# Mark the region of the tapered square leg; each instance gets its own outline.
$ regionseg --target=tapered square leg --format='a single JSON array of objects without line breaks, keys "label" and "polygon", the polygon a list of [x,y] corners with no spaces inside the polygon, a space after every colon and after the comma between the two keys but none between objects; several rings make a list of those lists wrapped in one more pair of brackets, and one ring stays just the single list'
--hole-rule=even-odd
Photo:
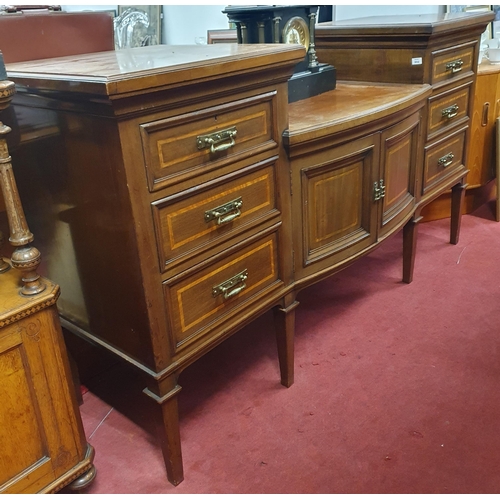
[{"label": "tapered square leg", "polygon": [[180,385],[176,385],[173,389],[162,397],[155,394],[149,389],[145,389],[144,392],[159,404],[159,411],[155,412],[155,420],[157,431],[157,435],[161,445],[168,481],[175,486],[184,480],[180,433],[177,396],[181,389]]},{"label": "tapered square leg", "polygon": [[277,342],[281,380],[281,384],[288,388],[294,383],[294,340],[295,318],[295,309],[299,303],[294,300],[288,307],[284,308],[278,307],[274,309],[274,314]]},{"label": "tapered square leg", "polygon": [[416,252],[417,234],[418,224],[422,218],[421,216],[410,219],[403,228],[403,282],[410,284],[412,282],[413,278],[414,265]]},{"label": "tapered square leg", "polygon": [[461,216],[462,216],[466,190],[467,184],[459,183],[452,188],[451,201],[451,216],[450,239],[450,244],[457,244],[459,240],[461,223]]}]

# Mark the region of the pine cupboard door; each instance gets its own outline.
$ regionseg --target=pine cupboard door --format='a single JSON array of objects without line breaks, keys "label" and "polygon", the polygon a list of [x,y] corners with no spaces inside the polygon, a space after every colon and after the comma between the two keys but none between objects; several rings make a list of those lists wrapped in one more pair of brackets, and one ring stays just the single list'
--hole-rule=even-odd
[{"label": "pine cupboard door", "polygon": [[77,464],[84,455],[83,444],[74,429],[79,429],[81,422],[77,421],[68,386],[64,355],[60,348],[62,339],[57,321],[57,315],[54,306],[0,328],[0,493],[33,493],[40,492]]},{"label": "pine cupboard door", "polygon": [[500,72],[477,74],[473,108],[471,119],[471,129],[469,139],[469,153],[467,166],[469,170],[467,177],[468,188],[473,188],[485,185],[495,177],[495,126],[497,117],[500,116]]},{"label": "pine cupboard door", "polygon": [[415,206],[416,188],[415,182],[418,168],[421,162],[420,152],[420,114],[417,112],[397,124],[382,131],[381,136],[381,163],[380,178],[374,188],[376,203],[379,203],[380,217],[380,228],[378,237],[382,238],[400,226],[403,220],[412,214]]},{"label": "pine cupboard door", "polygon": [[[297,273],[304,276],[337,264],[362,251],[376,242],[378,222],[373,197],[373,184],[378,181],[379,159],[379,134],[373,134],[349,142],[345,144],[327,149],[309,159],[309,166],[301,170],[300,200],[302,225],[302,269],[295,264]],[[294,187],[294,196],[297,191]]]}]

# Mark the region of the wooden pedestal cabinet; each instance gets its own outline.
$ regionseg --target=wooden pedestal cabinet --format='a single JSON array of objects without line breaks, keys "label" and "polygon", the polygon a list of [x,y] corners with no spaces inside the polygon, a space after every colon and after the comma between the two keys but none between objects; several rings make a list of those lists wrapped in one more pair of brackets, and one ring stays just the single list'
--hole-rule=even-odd
[{"label": "wooden pedestal cabinet", "polygon": [[[471,213],[494,196],[495,185],[491,182],[496,176],[496,161],[495,157],[496,145],[495,127],[496,120],[500,115],[500,69],[499,65],[490,64],[484,57],[482,62],[477,69],[476,83],[471,111],[470,131],[468,141],[468,164],[467,187],[465,195],[464,213]],[[450,199],[451,193],[445,192],[422,209],[423,220],[432,220],[450,217]]]},{"label": "wooden pedestal cabinet", "polygon": [[74,390],[56,305],[59,292],[59,287],[45,279],[46,290],[37,295],[28,298],[20,295],[21,272],[10,268],[0,276],[0,493],[53,493],[68,485],[74,489],[82,488],[92,481],[96,471],[92,463],[94,450],[86,441]]},{"label": "wooden pedestal cabinet", "polygon": [[[292,282],[291,253],[291,210],[288,161],[281,136],[288,125],[287,83],[295,65],[305,56],[304,47],[283,44],[243,45],[220,44],[205,46],[157,46],[8,65],[8,74],[19,87],[12,106],[20,120],[21,145],[11,152],[16,164],[26,167],[18,170],[17,183],[44,259],[40,271],[59,283],[64,292],[59,305],[64,327],[107,348],[142,370],[148,381],[145,393],[158,403],[159,437],[170,482],[177,485],[183,478],[177,406],[178,376],[184,368],[257,316],[274,307],[287,308],[283,295]],[[45,162],[47,150],[60,152],[56,161]],[[281,342],[282,360],[286,364],[286,347]],[[289,385],[286,369],[282,379]]]},{"label": "wooden pedestal cabinet", "polygon": [[[426,109],[424,136],[424,164],[416,195],[416,208],[412,223],[414,227],[406,232],[415,234],[416,224],[421,218],[420,213],[423,207],[451,188],[451,243],[458,242],[468,168],[467,163],[471,113],[474,95],[480,36],[488,23],[495,15],[491,12],[472,14],[449,14],[423,15],[410,18],[403,16],[374,17],[319,24],[316,33],[316,46],[319,59],[336,66],[339,79],[370,82],[427,83],[433,88]],[[405,281],[412,281],[411,273],[405,277]]]}]

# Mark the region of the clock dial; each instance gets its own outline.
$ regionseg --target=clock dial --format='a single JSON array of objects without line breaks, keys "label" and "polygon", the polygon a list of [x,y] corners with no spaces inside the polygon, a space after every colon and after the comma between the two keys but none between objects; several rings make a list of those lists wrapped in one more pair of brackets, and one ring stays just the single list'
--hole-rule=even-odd
[{"label": "clock dial", "polygon": [[305,21],[300,17],[295,16],[291,18],[285,25],[283,29],[282,38],[283,42],[291,44],[294,43],[303,45],[308,51],[309,47],[309,29]]}]

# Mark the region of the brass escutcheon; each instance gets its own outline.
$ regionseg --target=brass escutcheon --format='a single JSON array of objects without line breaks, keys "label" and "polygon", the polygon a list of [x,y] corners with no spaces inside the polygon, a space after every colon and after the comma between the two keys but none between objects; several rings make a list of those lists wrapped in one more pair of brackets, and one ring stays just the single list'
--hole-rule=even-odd
[{"label": "brass escutcheon", "polygon": [[383,179],[380,179],[380,181],[374,183],[374,201],[377,201],[385,197],[385,193],[386,187]]}]

